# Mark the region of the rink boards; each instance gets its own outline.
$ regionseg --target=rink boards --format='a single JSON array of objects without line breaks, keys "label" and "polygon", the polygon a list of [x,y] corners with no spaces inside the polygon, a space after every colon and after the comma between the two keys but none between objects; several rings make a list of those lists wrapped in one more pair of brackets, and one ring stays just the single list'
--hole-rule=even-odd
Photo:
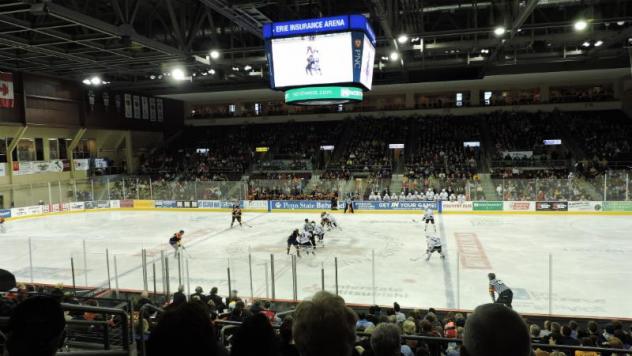
[{"label": "rink boards", "polygon": [[[326,211],[336,213],[344,213],[345,201],[337,202],[337,209],[332,209],[332,201],[274,201],[260,200],[250,201],[246,200],[238,201],[205,200],[191,201],[161,200],[102,200],[98,201],[75,202],[48,204],[0,210],[0,215],[6,219],[14,219],[59,214],[113,210],[153,211],[158,210],[184,212],[229,212],[236,203],[246,212],[274,213],[279,212],[294,212],[301,213]],[[632,201],[503,201],[471,201],[463,202],[433,201],[353,201],[354,212],[361,214],[422,214],[426,209],[430,208],[442,214],[536,214],[632,215]]]}]

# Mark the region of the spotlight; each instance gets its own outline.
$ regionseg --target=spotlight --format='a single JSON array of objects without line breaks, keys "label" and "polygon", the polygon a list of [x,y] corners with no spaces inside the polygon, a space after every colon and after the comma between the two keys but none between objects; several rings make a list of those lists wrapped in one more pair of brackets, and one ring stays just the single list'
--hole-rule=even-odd
[{"label": "spotlight", "polygon": [[150,75],[150,77],[148,77],[152,80],[155,80],[156,78],[156,76],[154,75]]},{"label": "spotlight", "polygon": [[208,75],[208,73],[206,72],[201,72],[201,75],[204,76]]},{"label": "spotlight", "polygon": [[586,29],[588,25],[588,23],[584,20],[579,20],[574,23],[574,29],[577,31],[582,31]]},{"label": "spotlight", "polygon": [[501,26],[499,26],[494,29],[494,34],[498,37],[499,37],[505,34],[506,30],[505,27]]},{"label": "spotlight", "polygon": [[159,79],[163,79],[163,75],[161,74],[160,76],[159,74],[157,78]]},{"label": "spotlight", "polygon": [[405,34],[401,34],[397,39],[397,40],[400,44],[404,44],[404,43],[408,42],[408,36]]},{"label": "spotlight", "polygon": [[590,47],[590,42],[586,41],[582,43],[582,46],[585,47]]},{"label": "spotlight", "polygon": [[240,70],[239,67],[235,66],[233,66],[232,69],[234,71],[239,71]]},{"label": "spotlight", "polygon": [[253,68],[249,65],[245,65],[244,68],[244,70],[248,71],[252,69]]},{"label": "spotlight", "polygon": [[103,83],[100,77],[96,76],[95,76],[90,79],[91,84],[97,86]]},{"label": "spotlight", "polygon": [[210,57],[213,59],[218,59],[220,55],[219,51],[217,50],[211,50],[210,53]]},{"label": "spotlight", "polygon": [[617,25],[622,26],[625,24],[625,21],[619,21],[618,20]]},{"label": "spotlight", "polygon": [[91,85],[91,81],[90,80],[86,78],[87,79],[85,79],[81,82],[86,85]]},{"label": "spotlight", "polygon": [[596,47],[600,47],[603,43],[603,41],[599,40],[595,42],[594,45]]},{"label": "spotlight", "polygon": [[389,57],[387,56],[382,56],[380,59],[383,61],[388,61]]},{"label": "spotlight", "polygon": [[216,73],[214,69],[210,69],[208,72],[209,74],[214,75]]},{"label": "spotlight", "polygon": [[185,74],[182,68],[174,68],[171,72],[171,76],[172,76],[174,80],[176,80],[180,81],[185,79]]},{"label": "spotlight", "polygon": [[192,76],[195,77],[197,76],[197,73],[193,73]]},{"label": "spotlight", "polygon": [[399,59],[399,53],[398,53],[394,51],[392,53],[391,51],[390,57],[391,61],[395,61]]}]

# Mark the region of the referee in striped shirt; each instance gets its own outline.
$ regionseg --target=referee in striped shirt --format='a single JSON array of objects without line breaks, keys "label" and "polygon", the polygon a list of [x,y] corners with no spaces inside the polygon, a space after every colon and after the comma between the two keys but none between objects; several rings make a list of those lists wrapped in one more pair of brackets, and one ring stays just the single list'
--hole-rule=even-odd
[{"label": "referee in striped shirt", "polygon": [[[489,283],[489,292],[492,299],[494,303],[503,304],[510,308],[512,308],[513,291],[501,280],[497,279],[495,273],[488,273]],[[496,299],[496,294],[499,296]]]}]

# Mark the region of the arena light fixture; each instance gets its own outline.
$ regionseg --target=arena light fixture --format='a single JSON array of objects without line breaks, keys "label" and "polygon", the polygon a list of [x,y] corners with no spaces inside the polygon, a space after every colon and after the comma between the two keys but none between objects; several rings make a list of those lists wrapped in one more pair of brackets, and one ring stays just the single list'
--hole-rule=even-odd
[{"label": "arena light fixture", "polygon": [[213,69],[210,69],[208,72],[209,74],[213,75],[217,72]]},{"label": "arena light fixture", "polygon": [[156,78],[156,76],[152,74],[152,76],[151,74],[149,78],[152,80],[155,80]]},{"label": "arena light fixture", "polygon": [[625,21],[618,21],[617,24],[619,26],[623,26],[625,23]]},{"label": "arena light fixture", "polygon": [[590,42],[588,41],[584,41],[582,44],[582,46],[588,48],[586,47],[590,47]]},{"label": "arena light fixture", "polygon": [[252,66],[248,65],[245,65],[244,68],[244,70],[248,71],[252,69]]},{"label": "arena light fixture", "polygon": [[594,45],[596,47],[600,47],[603,43],[603,41],[599,40],[595,42]]},{"label": "arena light fixture", "polygon": [[171,76],[172,76],[174,80],[176,80],[180,81],[185,80],[185,74],[183,69],[181,68],[174,68],[171,72]]},{"label": "arena light fixture", "polygon": [[395,51],[393,51],[392,53],[391,51],[390,57],[391,61],[397,61],[399,58],[399,53]]},{"label": "arena light fixture", "polygon": [[97,76],[93,76],[90,80],[90,83],[93,85],[97,86],[102,84],[102,82],[101,78]]},{"label": "arena light fixture", "polygon": [[505,34],[506,30],[504,26],[499,26],[495,28],[494,31],[495,36],[499,37]]},{"label": "arena light fixture", "polygon": [[210,55],[211,59],[218,59],[220,57],[220,53],[219,51],[214,49],[210,51]]},{"label": "arena light fixture", "polygon": [[398,36],[397,40],[400,44],[404,44],[404,43],[408,42],[408,36],[406,34],[402,34]]},{"label": "arena light fixture", "polygon": [[577,31],[582,31],[586,29],[588,25],[588,24],[585,20],[581,19],[582,20],[577,20],[574,24],[574,29]]},{"label": "arena light fixture", "polygon": [[90,80],[86,78],[87,79],[85,79],[81,82],[86,85],[91,85],[91,81]]}]

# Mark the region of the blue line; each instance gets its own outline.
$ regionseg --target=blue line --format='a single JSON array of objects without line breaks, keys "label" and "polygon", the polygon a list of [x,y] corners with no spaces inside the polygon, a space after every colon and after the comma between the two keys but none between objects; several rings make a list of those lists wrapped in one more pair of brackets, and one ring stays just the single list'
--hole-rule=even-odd
[{"label": "blue line", "polygon": [[443,264],[443,268],[444,286],[447,304],[447,308],[455,308],[455,298],[453,288],[452,278],[450,269],[449,260],[447,254],[447,238],[445,234],[445,229],[442,217],[439,213],[437,215],[439,222],[439,232],[442,243],[442,248],[446,253],[446,258],[442,260]]}]

